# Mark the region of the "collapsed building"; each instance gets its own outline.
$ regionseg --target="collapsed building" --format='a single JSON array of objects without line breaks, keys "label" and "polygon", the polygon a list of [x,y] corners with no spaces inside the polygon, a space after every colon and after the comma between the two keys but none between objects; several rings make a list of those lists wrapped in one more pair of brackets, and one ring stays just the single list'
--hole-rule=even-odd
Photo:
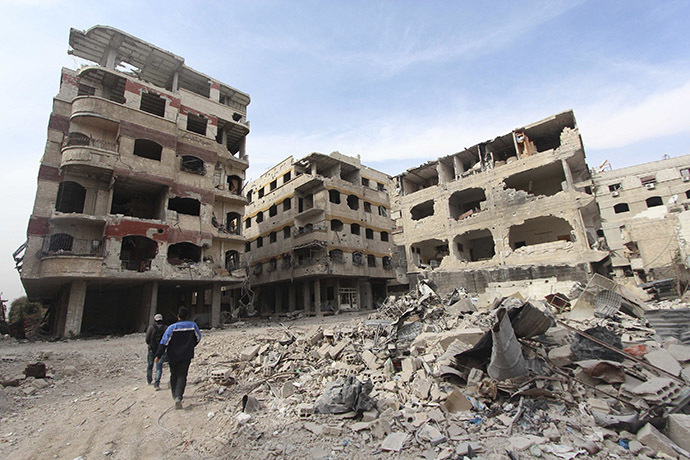
[{"label": "collapsed building", "polygon": [[393,228],[389,199],[390,176],[362,165],[359,159],[333,152],[329,155],[314,153],[296,161],[290,156],[246,186],[247,203],[243,232],[247,239],[242,261],[248,265],[254,305],[263,315],[304,311],[306,315],[340,310],[369,309],[387,296],[387,282],[395,277],[391,232]]},{"label": "collapsed building", "polygon": [[111,27],[96,26],[84,32],[72,29],[69,36],[70,54],[91,62],[77,70],[62,68],[59,93],[53,101],[44,156],[41,161],[34,207],[29,221],[24,255],[15,254],[28,297],[50,306],[51,332],[56,335],[76,335],[93,332],[130,332],[142,329],[158,311],[172,321],[179,306],[187,305],[200,320],[219,325],[222,289],[242,282],[245,273],[233,274],[245,241],[239,229],[246,199],[240,194],[248,163],[245,142],[249,129],[246,112],[250,96],[185,65],[185,59]]},{"label": "collapsed building", "polygon": [[611,263],[614,277],[620,282],[639,284],[671,278],[687,282],[687,274],[690,233],[690,156],[686,155],[614,170],[606,168],[607,162],[593,174],[595,193],[602,220],[602,227],[611,255]]},{"label": "collapsed building", "polygon": [[573,112],[566,111],[455,153],[410,169],[396,177],[396,194],[392,200],[396,222],[393,242],[405,248],[408,280],[412,283],[421,276],[427,277],[436,284],[439,292],[447,292],[458,286],[479,294],[489,290],[496,295],[508,295],[519,290],[545,295],[558,289],[566,289],[575,281],[586,281],[593,272],[606,270],[607,257],[600,231],[601,226],[590,172],[585,160],[585,153]]}]

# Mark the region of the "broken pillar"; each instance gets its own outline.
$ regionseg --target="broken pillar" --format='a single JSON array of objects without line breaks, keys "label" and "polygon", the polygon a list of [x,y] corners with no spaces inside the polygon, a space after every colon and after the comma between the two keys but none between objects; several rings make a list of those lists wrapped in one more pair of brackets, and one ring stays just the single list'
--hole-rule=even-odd
[{"label": "broken pillar", "polygon": [[211,327],[220,327],[221,317],[221,295],[222,297],[221,284],[219,283],[213,283],[212,287],[211,304]]},{"label": "broken pillar", "polygon": [[65,324],[65,328],[62,335],[65,336],[77,336],[80,334],[85,300],[87,283],[83,280],[74,280],[70,286],[69,297]]},{"label": "broken pillar", "polygon": [[288,298],[288,311],[293,313],[296,309],[295,289],[293,283],[290,283],[289,287]]},{"label": "broken pillar", "polygon": [[282,300],[281,293],[279,286],[276,286],[274,290],[274,301],[273,312],[276,316],[280,313],[282,308],[281,301]]},{"label": "broken pillar", "polygon": [[314,282],[314,292],[315,308],[315,312],[316,316],[322,316],[321,305],[321,280],[317,278]]},{"label": "broken pillar", "polygon": [[305,280],[302,284],[302,287],[304,310],[305,315],[308,315],[310,311],[310,284],[309,280]]}]

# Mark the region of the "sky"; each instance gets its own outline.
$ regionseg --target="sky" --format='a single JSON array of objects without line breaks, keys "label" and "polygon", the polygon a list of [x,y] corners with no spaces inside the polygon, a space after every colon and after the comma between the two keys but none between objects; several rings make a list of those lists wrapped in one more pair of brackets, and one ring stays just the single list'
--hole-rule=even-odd
[{"label": "sky", "polygon": [[364,164],[392,175],[441,156],[445,156],[565,110],[574,109],[589,165],[594,168],[607,159],[617,168],[690,153],[690,2],[669,0],[515,1],[355,0],[119,1],[0,0],[0,90],[3,103],[0,150],[4,166],[0,186],[0,208],[4,218],[0,231],[0,292],[9,301],[24,294],[11,255],[26,239],[26,229],[35,196],[37,171],[46,141],[46,131],[53,97],[57,94],[61,67],[77,68],[81,62],[67,54],[69,28],[84,30],[98,24],[115,27],[185,58],[185,64],[251,95],[248,115],[252,127],[246,144],[250,160],[249,180],[290,155],[299,158],[313,152],[359,155]]}]

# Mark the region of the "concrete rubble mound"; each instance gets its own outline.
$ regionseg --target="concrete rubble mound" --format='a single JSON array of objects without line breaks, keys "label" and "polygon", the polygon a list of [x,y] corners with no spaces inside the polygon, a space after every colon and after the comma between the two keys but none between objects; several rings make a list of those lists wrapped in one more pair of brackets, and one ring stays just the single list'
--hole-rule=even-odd
[{"label": "concrete rubble mound", "polygon": [[[607,314],[571,319],[571,311],[583,289],[545,299],[524,298],[518,293],[495,300],[491,305],[480,305],[460,288],[445,297],[438,296],[428,282],[418,291],[387,299],[376,312],[337,321],[279,323],[259,330],[233,348],[228,344],[198,358],[194,393],[216,404],[208,417],[223,428],[214,438],[220,445],[235,449],[242,445],[267,457],[364,459],[392,455],[396,458],[444,459],[595,458],[690,458],[690,405],[690,348],[674,335],[658,333],[640,312],[653,311],[657,322],[664,312],[685,309],[684,303],[648,303],[622,294],[620,304],[645,307],[609,310]],[[10,396],[21,391],[41,392],[38,385],[6,381],[4,391]],[[688,325],[674,324],[676,330]]]}]

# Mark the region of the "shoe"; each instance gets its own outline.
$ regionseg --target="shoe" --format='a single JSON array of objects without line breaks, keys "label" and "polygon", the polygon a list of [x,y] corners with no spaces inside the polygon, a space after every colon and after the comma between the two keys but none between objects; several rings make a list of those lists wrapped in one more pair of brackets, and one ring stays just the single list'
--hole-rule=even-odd
[{"label": "shoe", "polygon": [[175,409],[182,409],[182,402],[181,398],[175,398]]},{"label": "shoe", "polygon": [[153,387],[155,391],[159,391],[160,390],[160,386],[158,385],[154,385],[154,387]]}]

